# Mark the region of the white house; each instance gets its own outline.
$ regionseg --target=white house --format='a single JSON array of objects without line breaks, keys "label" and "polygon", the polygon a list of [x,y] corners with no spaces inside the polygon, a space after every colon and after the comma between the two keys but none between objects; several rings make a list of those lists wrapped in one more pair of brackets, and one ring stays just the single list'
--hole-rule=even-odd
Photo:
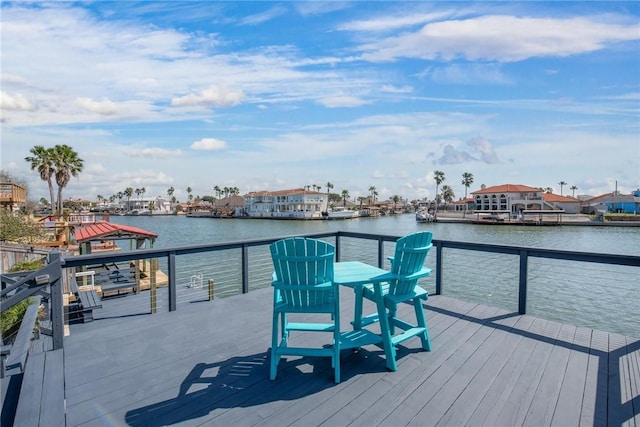
[{"label": "white house", "polygon": [[328,201],[328,195],[326,194],[301,188],[287,190],[250,192],[244,196],[244,215],[249,217],[266,218],[315,219],[323,219],[322,212],[326,209]]}]

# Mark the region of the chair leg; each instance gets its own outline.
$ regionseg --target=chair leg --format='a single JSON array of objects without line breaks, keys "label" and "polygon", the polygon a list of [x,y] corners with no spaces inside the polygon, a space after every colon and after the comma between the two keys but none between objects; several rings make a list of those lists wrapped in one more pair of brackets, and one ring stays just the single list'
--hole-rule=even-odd
[{"label": "chair leg", "polygon": [[414,298],[413,301],[414,310],[416,315],[417,321],[418,326],[424,328],[424,332],[419,335],[422,343],[422,348],[428,351],[432,350],[430,340],[427,323],[421,298]]},{"label": "chair leg", "polygon": [[[275,380],[277,373],[277,368],[279,360],[278,350],[279,342],[279,335],[278,326],[281,316],[278,312],[274,312],[272,322],[272,343],[271,350],[270,373],[270,379]],[[284,326],[283,328],[283,334],[284,332]]]},{"label": "chair leg", "polygon": [[394,345],[392,341],[392,337],[390,332],[389,319],[386,312],[386,308],[383,297],[380,283],[375,283],[374,285],[376,301],[376,305],[378,312],[383,343],[385,354],[387,368],[392,371],[397,371],[396,357],[396,353]]}]

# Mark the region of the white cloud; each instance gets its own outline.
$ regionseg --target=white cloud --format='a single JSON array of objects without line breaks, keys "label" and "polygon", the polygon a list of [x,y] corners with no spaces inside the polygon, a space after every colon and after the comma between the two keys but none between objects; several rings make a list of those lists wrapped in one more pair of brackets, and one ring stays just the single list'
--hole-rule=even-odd
[{"label": "white cloud", "polygon": [[434,81],[439,83],[452,84],[480,85],[485,84],[513,84],[512,79],[502,72],[500,64],[453,64],[443,67],[431,68],[425,71],[422,75],[428,76]]},{"label": "white cloud", "polygon": [[127,148],[125,151],[128,156],[133,157],[150,158],[161,159],[177,157],[181,156],[182,154],[181,150],[177,149],[173,150],[169,150],[161,148]]},{"label": "white cloud", "polygon": [[624,24],[602,23],[586,18],[532,18],[501,15],[491,15],[459,20],[453,20],[429,23],[418,31],[399,35],[362,45],[363,59],[374,61],[391,61],[400,58],[413,58],[449,61],[460,58],[468,60],[485,60],[501,62],[513,62],[535,57],[561,57],[587,53],[602,49],[607,45],[616,42],[638,40],[640,35],[636,24]]},{"label": "white cloud", "polygon": [[330,108],[352,107],[356,107],[367,104],[368,102],[360,98],[354,96],[340,95],[325,97],[318,100],[320,104]]},{"label": "white cloud", "polygon": [[179,106],[189,106],[200,105],[211,106],[230,107],[239,104],[243,97],[243,93],[240,91],[231,91],[223,87],[219,87],[214,85],[207,88],[196,94],[189,94],[184,96],[173,98],[171,101],[172,105]]},{"label": "white cloud", "polygon": [[200,140],[193,142],[190,147],[191,149],[196,150],[216,151],[226,149],[226,142],[217,139],[211,138],[204,138]]},{"label": "white cloud", "polygon": [[242,25],[257,25],[271,20],[286,13],[287,9],[281,6],[275,6],[263,12],[256,14],[250,15],[241,20],[240,23]]},{"label": "white cloud", "polygon": [[82,97],[76,99],[76,104],[81,107],[91,112],[97,113],[103,115],[112,115],[117,114],[118,110],[115,103],[107,99],[100,101],[95,101],[89,98]]},{"label": "white cloud", "polygon": [[0,94],[0,108],[3,110],[28,111],[33,111],[36,109],[34,105],[24,95],[19,93],[12,95],[2,91]]}]

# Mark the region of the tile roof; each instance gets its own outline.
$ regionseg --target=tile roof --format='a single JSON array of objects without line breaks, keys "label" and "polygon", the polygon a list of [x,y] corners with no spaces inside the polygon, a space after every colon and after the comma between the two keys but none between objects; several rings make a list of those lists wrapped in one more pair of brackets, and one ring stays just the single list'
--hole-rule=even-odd
[{"label": "tile roof", "polygon": [[472,192],[471,194],[482,194],[505,193],[519,193],[528,192],[526,193],[535,192],[542,192],[543,190],[539,188],[532,187],[524,185],[514,184],[502,184],[504,185],[493,186],[484,188],[477,191]]}]

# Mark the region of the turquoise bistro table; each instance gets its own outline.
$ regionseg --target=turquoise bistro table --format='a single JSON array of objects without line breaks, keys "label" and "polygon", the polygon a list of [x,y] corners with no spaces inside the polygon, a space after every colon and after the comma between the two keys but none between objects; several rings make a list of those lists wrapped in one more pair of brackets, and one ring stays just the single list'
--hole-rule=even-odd
[{"label": "turquoise bistro table", "polygon": [[[373,284],[374,288],[379,288],[375,291],[382,293],[382,283],[372,281],[377,277],[387,274],[389,271],[358,261],[349,261],[347,262],[338,262],[334,264],[334,282],[340,285],[349,287],[353,289],[355,294],[361,293],[363,285]],[[354,333],[364,332],[362,328],[367,325],[378,321],[380,317],[386,315],[384,304],[377,306],[377,313],[364,317],[362,315],[362,298],[356,298],[353,323]],[[391,334],[389,328],[382,328],[381,336],[378,336],[378,342],[372,342],[369,332],[369,343],[378,345],[381,340],[387,362],[387,368],[393,371],[396,370],[393,362]],[[348,344],[340,346],[344,348],[354,347]]]}]

